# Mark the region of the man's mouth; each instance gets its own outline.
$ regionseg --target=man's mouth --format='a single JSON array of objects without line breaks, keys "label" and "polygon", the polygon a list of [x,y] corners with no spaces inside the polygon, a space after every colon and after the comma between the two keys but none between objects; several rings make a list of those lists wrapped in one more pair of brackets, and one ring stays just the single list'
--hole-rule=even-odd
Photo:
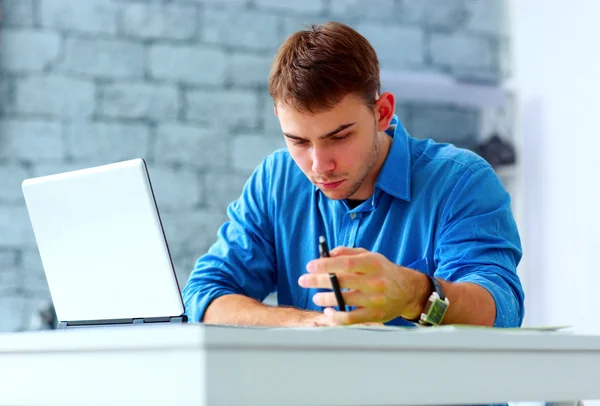
[{"label": "man's mouth", "polygon": [[322,188],[327,190],[331,190],[336,188],[340,186],[345,180],[344,179],[336,182],[318,182],[317,184]]}]

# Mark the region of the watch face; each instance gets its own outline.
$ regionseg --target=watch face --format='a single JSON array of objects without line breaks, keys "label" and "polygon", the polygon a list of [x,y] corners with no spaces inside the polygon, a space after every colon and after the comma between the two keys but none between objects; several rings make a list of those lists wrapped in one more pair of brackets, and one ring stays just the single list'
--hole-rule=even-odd
[{"label": "watch face", "polygon": [[431,300],[431,304],[427,312],[425,321],[431,324],[436,325],[440,325],[446,313],[448,306],[448,302],[440,299],[436,294]]}]

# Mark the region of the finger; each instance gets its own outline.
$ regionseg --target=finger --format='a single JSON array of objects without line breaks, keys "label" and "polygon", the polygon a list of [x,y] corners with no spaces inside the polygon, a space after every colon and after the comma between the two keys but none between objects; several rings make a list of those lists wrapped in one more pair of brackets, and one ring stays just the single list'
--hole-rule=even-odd
[{"label": "finger", "polygon": [[354,255],[366,253],[368,252],[366,249],[362,248],[353,248],[342,246],[338,246],[331,250],[330,253],[331,257],[339,256],[344,255]]},{"label": "finger", "polygon": [[344,325],[368,323],[378,323],[383,322],[382,317],[383,314],[381,309],[375,308],[358,308],[349,312],[345,312],[337,311],[332,308],[326,308],[324,313],[331,321],[334,325]]},{"label": "finger", "polygon": [[[340,287],[343,288],[359,290],[366,293],[383,293],[385,288],[383,279],[378,276],[352,273],[336,274]],[[332,289],[332,286],[329,274],[316,273],[312,274],[303,274],[299,279],[298,283],[301,287],[308,288],[321,288]]]},{"label": "finger", "polygon": [[[368,294],[359,290],[354,290],[346,292],[342,292],[342,295],[347,306],[365,307],[382,307],[385,302],[385,296],[381,293],[374,293]],[[315,294],[313,297],[313,302],[319,306],[326,307],[339,306],[334,292],[321,292]]]},{"label": "finger", "polygon": [[335,257],[325,258],[321,258],[309,261],[306,268],[308,272],[313,273],[336,273],[336,274],[353,272],[364,273],[370,273],[379,270],[381,266],[379,255],[366,251],[363,253],[352,255],[339,255]]}]

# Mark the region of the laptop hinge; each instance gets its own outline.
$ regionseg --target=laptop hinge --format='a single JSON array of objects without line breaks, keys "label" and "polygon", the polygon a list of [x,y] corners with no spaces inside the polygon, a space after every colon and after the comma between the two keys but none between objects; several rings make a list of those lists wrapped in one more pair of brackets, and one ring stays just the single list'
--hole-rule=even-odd
[{"label": "laptop hinge", "polygon": [[186,323],[187,321],[187,316],[183,315],[183,316],[170,317],[166,318],[145,318],[133,319],[133,324],[142,324],[163,323],[175,323],[179,324]]}]

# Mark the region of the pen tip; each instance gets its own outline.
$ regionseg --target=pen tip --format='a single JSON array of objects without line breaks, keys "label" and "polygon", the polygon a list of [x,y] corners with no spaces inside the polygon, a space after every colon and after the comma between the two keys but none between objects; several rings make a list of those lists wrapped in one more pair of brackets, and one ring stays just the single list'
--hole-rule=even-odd
[{"label": "pen tip", "polygon": [[320,243],[324,243],[326,241],[324,236],[320,235],[322,236],[319,236],[319,241]]}]

